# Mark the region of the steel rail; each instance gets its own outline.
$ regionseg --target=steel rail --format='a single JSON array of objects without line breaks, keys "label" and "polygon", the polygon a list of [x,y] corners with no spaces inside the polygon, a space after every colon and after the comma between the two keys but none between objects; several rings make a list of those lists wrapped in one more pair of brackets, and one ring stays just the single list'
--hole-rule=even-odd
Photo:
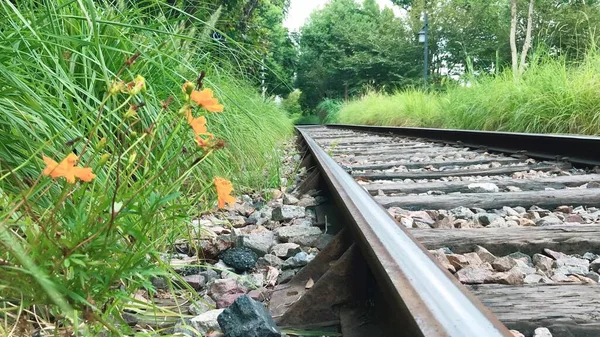
[{"label": "steel rail", "polygon": [[387,212],[330,157],[317,144],[301,127],[296,127],[317,165],[339,208],[345,215],[355,239],[376,278],[378,285],[395,311],[396,316],[401,322],[402,329],[396,336],[459,337],[487,336],[485,337],[513,336],[508,329],[463,286],[447,271],[438,266],[429,252],[410,235],[406,229],[398,225]]},{"label": "steel rail", "polygon": [[398,135],[410,137],[424,138],[432,141],[453,142],[472,147],[484,147],[490,150],[507,153],[516,153],[525,154],[530,157],[539,158],[548,160],[565,159],[576,165],[595,166],[600,166],[600,137],[577,135],[540,134],[505,132],[478,131],[474,130],[445,129],[379,126],[328,124],[328,127]]}]

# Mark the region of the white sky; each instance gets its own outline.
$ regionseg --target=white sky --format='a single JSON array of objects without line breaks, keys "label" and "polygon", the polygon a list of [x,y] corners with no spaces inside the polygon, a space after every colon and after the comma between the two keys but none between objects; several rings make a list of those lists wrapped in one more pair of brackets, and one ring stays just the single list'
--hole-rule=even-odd
[{"label": "white sky", "polygon": [[[298,30],[304,23],[309,16],[312,11],[321,7],[330,0],[292,0],[290,8],[288,14],[288,16],[284,22],[284,26],[291,30]],[[400,9],[392,4],[390,0],[376,0],[380,7],[389,7],[393,8],[396,15],[400,15]],[[355,0],[358,2],[362,2],[363,1]]]}]

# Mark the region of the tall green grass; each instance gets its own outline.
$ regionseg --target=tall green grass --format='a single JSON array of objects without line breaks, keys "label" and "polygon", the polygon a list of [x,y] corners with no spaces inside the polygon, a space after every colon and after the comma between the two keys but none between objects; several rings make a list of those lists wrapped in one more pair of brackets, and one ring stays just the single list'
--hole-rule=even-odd
[{"label": "tall green grass", "polygon": [[[0,336],[15,334],[12,323],[34,319],[63,330],[61,334],[81,324],[84,335],[97,335],[106,328],[114,335],[131,333],[120,317],[123,307],[131,304],[131,294],[140,288],[153,292],[149,277],[167,272],[158,256],[160,252],[168,251],[177,238],[189,237],[189,218],[215,206],[214,175],[232,179],[237,192],[279,185],[279,161],[276,151],[277,143],[291,132],[291,122],[275,104],[267,102],[224,61],[214,57],[220,47],[202,36],[204,22],[193,18],[194,25],[186,24],[169,13],[176,10],[159,1],[127,2],[62,1],[39,1],[0,2],[0,144]],[[181,85],[185,79],[194,80],[201,70],[206,71],[205,87],[212,88],[225,107],[225,112],[207,115],[209,131],[225,141],[226,148],[205,154],[194,143],[191,131],[179,109],[184,103]],[[80,155],[80,166],[90,166],[98,177],[90,183],[67,184],[62,178],[55,180],[40,175],[44,165],[41,159],[43,154],[60,162],[70,152]],[[147,92],[134,96],[123,94],[109,95],[108,90],[116,80],[130,81],[139,74],[146,78]],[[123,117],[132,103],[140,106],[135,118]]]},{"label": "tall green grass", "polygon": [[598,74],[600,70],[600,55],[591,51],[581,64],[569,65],[565,60],[548,57],[534,57],[528,70],[516,82],[509,71],[496,75],[470,76],[467,80],[468,85],[451,87],[442,93],[425,93],[421,91],[409,90],[390,95],[372,93],[345,105],[340,112],[337,121],[341,123],[380,125],[436,127],[542,133],[570,133],[594,135],[600,135],[600,78]]}]

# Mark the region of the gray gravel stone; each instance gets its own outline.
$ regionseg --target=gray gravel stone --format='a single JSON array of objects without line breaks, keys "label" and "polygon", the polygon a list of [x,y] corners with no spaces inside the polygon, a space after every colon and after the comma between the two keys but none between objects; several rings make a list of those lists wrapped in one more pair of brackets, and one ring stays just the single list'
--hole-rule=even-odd
[{"label": "gray gravel stone", "polygon": [[501,217],[499,215],[488,213],[480,213],[475,216],[476,222],[485,227],[491,226],[492,227],[506,227],[505,220]]},{"label": "gray gravel stone", "polygon": [[322,233],[320,228],[314,226],[308,227],[300,225],[293,225],[291,226],[287,226],[276,229],[275,231],[280,241],[296,243],[305,246],[311,245]]},{"label": "gray gravel stone", "polygon": [[302,218],[306,216],[306,211],[305,207],[288,205],[284,205],[276,208],[272,212],[272,220],[277,221],[288,221],[297,218]]},{"label": "gray gravel stone", "polygon": [[437,228],[450,229],[454,228],[453,223],[454,219],[451,216],[444,214],[439,213],[435,218],[435,222],[430,226],[433,228]]},{"label": "gray gravel stone", "polygon": [[510,270],[514,270],[519,272],[524,276],[531,274],[534,274],[536,271],[536,269],[528,264],[522,260],[518,259],[516,259],[516,265]]},{"label": "gray gravel stone", "polygon": [[311,259],[311,258],[307,253],[303,252],[299,252],[294,256],[284,261],[284,262],[282,266],[283,269],[290,269],[302,267],[308,264]]},{"label": "gray gravel stone", "polygon": [[600,258],[593,260],[590,264],[590,266],[591,270],[595,272],[599,272],[600,268]]},{"label": "gray gravel stone", "polygon": [[313,207],[318,205],[316,198],[311,196],[306,195],[302,197],[297,204],[298,206],[307,207]]},{"label": "gray gravel stone", "polygon": [[599,274],[596,272],[590,272],[586,274],[585,277],[589,278],[595,281],[596,282],[600,282],[600,274]]},{"label": "gray gravel stone", "polygon": [[512,258],[508,256],[504,256],[502,257],[496,258],[491,264],[494,269],[495,270],[501,272],[506,272],[512,269],[517,264],[515,260]]},{"label": "gray gravel stone", "polygon": [[440,249],[437,250],[430,250],[429,252],[436,258],[443,268],[444,268],[453,273],[456,272],[456,268],[450,263],[444,252]]},{"label": "gray gravel stone", "polygon": [[450,213],[454,215],[455,218],[459,219],[472,220],[475,214],[468,208],[464,207],[461,206],[450,210]]},{"label": "gray gravel stone", "polygon": [[440,250],[445,254],[454,254],[450,248],[448,247],[442,247],[438,249]]},{"label": "gray gravel stone", "polygon": [[286,243],[277,244],[271,247],[270,252],[272,254],[280,258],[285,259],[291,257],[295,255],[301,251],[301,249],[299,245],[295,243],[288,243],[290,242]]},{"label": "gray gravel stone", "polygon": [[313,226],[314,222],[313,219],[309,218],[296,218],[298,219],[293,219],[290,223],[290,225],[299,225],[307,227]]},{"label": "gray gravel stone", "polygon": [[287,205],[297,205],[299,201],[300,200],[291,194],[286,193],[283,197],[283,203]]},{"label": "gray gravel stone", "polygon": [[216,271],[212,269],[206,269],[208,270],[201,271],[200,274],[204,276],[206,280],[206,283],[209,284],[218,278],[219,278],[219,273]]},{"label": "gray gravel stone", "polygon": [[484,284],[485,280],[490,278],[493,273],[489,264],[484,264],[488,266],[480,267],[468,266],[457,271],[455,275],[461,283],[468,284]]},{"label": "gray gravel stone", "polygon": [[568,257],[568,255],[561,252],[558,252],[545,248],[544,251],[545,254],[551,257],[556,260],[559,259]]},{"label": "gray gravel stone", "polygon": [[557,217],[553,215],[549,215],[543,217],[535,222],[537,226],[546,226],[559,225],[563,224],[563,221],[562,221]]},{"label": "gray gravel stone", "polygon": [[589,272],[589,268],[590,264],[588,260],[574,257],[568,257],[555,260],[553,265],[557,270],[557,272],[562,273],[566,275],[570,275],[574,274],[579,275],[585,275]]},{"label": "gray gravel stone", "polygon": [[202,275],[200,274],[196,274],[194,275],[189,275],[183,276],[183,280],[190,285],[193,289],[198,290],[202,289],[206,284],[207,282],[206,278]]},{"label": "gray gravel stone", "polygon": [[247,223],[251,224],[262,225],[269,221],[272,217],[273,208],[266,206],[256,211],[250,215],[246,221]]},{"label": "gray gravel stone", "polygon": [[222,332],[228,337],[280,337],[281,333],[279,329],[275,324],[267,308],[261,303],[252,299],[248,296],[244,295],[235,300],[233,304],[222,312],[217,318],[218,324],[221,328]]},{"label": "gray gravel stone", "polygon": [[466,257],[460,254],[448,254],[447,253],[446,258],[449,262],[456,270],[460,270],[464,267],[468,266],[468,262]]},{"label": "gray gravel stone", "polygon": [[270,248],[272,247],[275,242],[275,236],[273,232],[267,230],[259,232],[254,232],[242,235],[242,245],[250,249],[255,252],[259,256],[263,256],[268,253]]},{"label": "gray gravel stone", "polygon": [[527,211],[524,207],[518,206],[513,208],[515,209],[514,210],[518,212],[519,214],[523,214],[524,213]]},{"label": "gray gravel stone", "polygon": [[219,325],[217,321],[217,317],[223,312],[223,309],[214,309],[201,314],[195,317],[190,320],[191,325],[202,335],[206,335],[211,331],[219,330]]},{"label": "gray gravel stone", "polygon": [[259,268],[268,266],[279,267],[283,264],[284,261],[278,257],[272,254],[267,254],[257,260],[257,267]]},{"label": "gray gravel stone", "polygon": [[535,267],[542,271],[546,272],[551,271],[554,260],[551,258],[541,254],[534,254],[533,257],[533,263]]},{"label": "gray gravel stone", "polygon": [[517,216],[517,217],[521,214],[511,207],[505,206],[504,205],[503,209],[509,217],[510,216]]},{"label": "gray gravel stone", "polygon": [[491,263],[497,258],[486,249],[485,248],[477,245],[474,251],[479,257],[482,261],[482,262],[486,262]]},{"label": "gray gravel stone", "polygon": [[541,275],[535,274],[530,274],[526,276],[525,277],[523,281],[524,284],[537,284],[542,282],[543,278]]},{"label": "gray gravel stone", "polygon": [[204,296],[203,295],[202,300],[197,301],[193,301],[188,308],[189,315],[190,314],[194,316],[197,316],[211,310],[215,308],[216,304],[214,300],[208,296]]},{"label": "gray gravel stone", "polygon": [[533,265],[532,259],[529,255],[519,252],[515,252],[510,254],[507,256],[511,257],[516,260],[521,260],[527,264],[527,265],[532,267]]},{"label": "gray gravel stone", "polygon": [[523,284],[524,277],[518,270],[512,269],[507,272],[501,272],[492,274],[489,278],[484,281],[487,283],[494,283],[510,285],[514,285]]}]

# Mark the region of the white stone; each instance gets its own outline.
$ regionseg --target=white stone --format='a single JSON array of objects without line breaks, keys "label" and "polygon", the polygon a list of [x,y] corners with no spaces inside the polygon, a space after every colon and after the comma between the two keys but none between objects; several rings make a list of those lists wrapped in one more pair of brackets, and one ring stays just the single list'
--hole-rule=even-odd
[{"label": "white stone", "polygon": [[477,192],[491,193],[495,193],[499,192],[499,189],[497,185],[492,183],[473,183],[468,185],[468,189]]},{"label": "white stone", "polygon": [[552,337],[552,335],[549,329],[545,328],[541,327],[543,328],[539,328],[535,329],[533,337]]},{"label": "white stone", "polygon": [[216,310],[211,310],[197,316],[191,319],[190,321],[193,327],[202,335],[207,335],[211,331],[221,330],[217,321],[217,317],[225,310],[223,309],[214,309]]}]

